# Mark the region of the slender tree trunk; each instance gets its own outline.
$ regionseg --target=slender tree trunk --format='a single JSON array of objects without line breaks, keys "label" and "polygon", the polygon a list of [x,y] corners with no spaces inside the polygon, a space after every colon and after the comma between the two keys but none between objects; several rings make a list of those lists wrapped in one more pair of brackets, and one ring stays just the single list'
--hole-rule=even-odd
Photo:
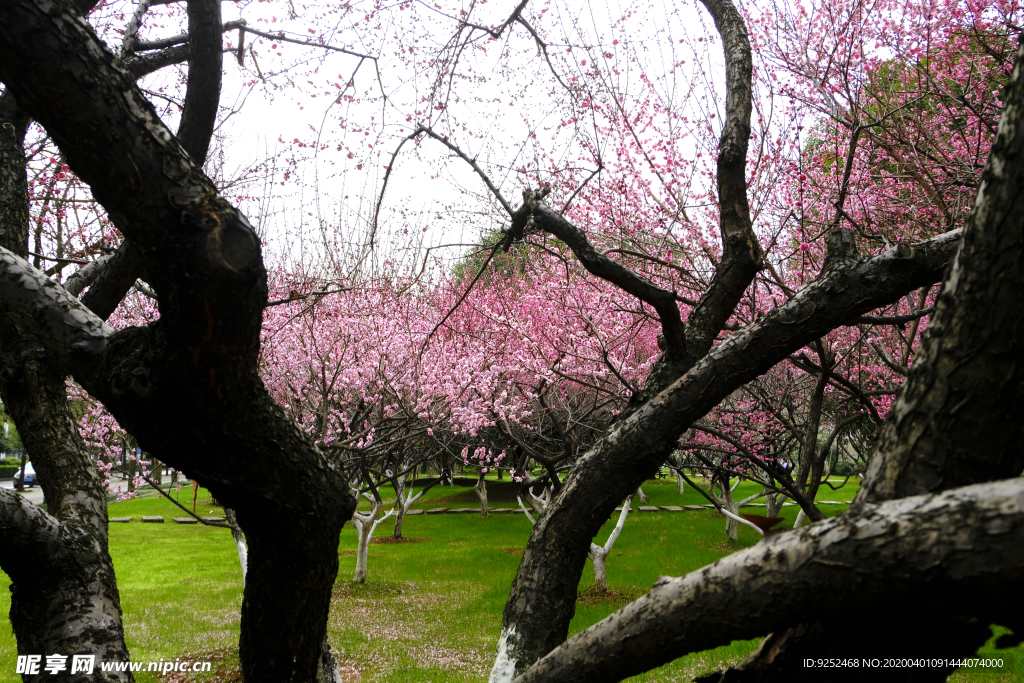
[{"label": "slender tree trunk", "polygon": [[608,588],[607,581],[607,566],[606,559],[608,554],[602,547],[592,544],[590,552],[588,556],[593,565],[595,578],[594,583],[594,588],[600,592],[607,592]]},{"label": "slender tree trunk", "polygon": [[368,547],[371,536],[371,524],[362,524],[354,521],[358,534],[357,557],[356,567],[353,576],[353,582],[358,583],[364,583],[367,575],[368,553]]},{"label": "slender tree trunk", "polygon": [[807,517],[803,510],[800,510],[798,513],[793,526],[794,529],[798,529],[806,523]]},{"label": "slender tree trunk", "polygon": [[485,517],[489,516],[487,490],[485,476],[482,471],[479,475],[478,480],[474,488],[476,494],[480,501],[481,509],[481,515]]},{"label": "slender tree trunk", "polygon": [[400,510],[396,517],[396,520],[394,529],[393,538],[398,539],[402,539],[402,528],[405,514],[404,510]]},{"label": "slender tree trunk", "polygon": [[681,473],[681,471],[674,468],[670,468],[670,470],[674,476],[675,476],[678,488],[678,493],[681,497],[685,492],[685,481]]},{"label": "slender tree trunk", "polygon": [[610,554],[622,530],[629,513],[633,496],[629,496],[624,502],[616,524],[603,547],[591,542],[588,556],[594,565],[595,582],[594,586],[597,591],[604,592],[608,591],[607,578],[607,558]]},{"label": "slender tree trunk", "polygon": [[[766,502],[766,516],[771,517],[777,517],[781,508],[781,503],[785,500],[773,491],[766,490],[765,498]],[[800,511],[802,514],[803,510]]]},{"label": "slender tree trunk", "polygon": [[405,499],[405,489],[406,477],[403,475],[394,480],[393,484],[396,492],[397,508],[396,519],[393,534],[393,538],[398,539],[402,539],[402,528],[408,505]]},{"label": "slender tree trunk", "polygon": [[231,528],[231,533],[236,546],[244,581],[247,570],[248,561],[247,560],[247,548],[243,532],[237,523],[235,512],[230,508],[226,507],[224,509],[225,517]]},{"label": "slender tree trunk", "polygon": [[[718,497],[719,501],[723,508],[734,515],[738,515],[739,509],[738,505],[732,494],[728,479],[724,479],[719,481],[721,493]],[[731,540],[738,540],[738,522],[732,517],[726,516],[726,535]]]},{"label": "slender tree trunk", "polygon": [[[819,375],[816,381],[806,419],[803,449],[795,477],[795,482],[803,491],[807,492],[807,483],[817,459],[817,443],[825,388],[828,383],[828,374],[823,371]],[[824,368],[826,362],[823,357],[824,354],[818,354]]]},{"label": "slender tree trunk", "polygon": [[[358,533],[357,562],[353,577],[354,583],[364,583],[367,575],[368,553],[368,547],[377,526],[393,513],[395,509],[382,516],[383,502],[379,499],[372,501],[373,506],[369,514],[353,513],[352,522]],[[401,506],[401,501],[397,501],[396,508]]]},{"label": "slender tree trunk", "polygon": [[135,481],[136,475],[136,468],[140,466],[136,459],[129,459],[127,469],[128,478],[127,491],[130,493],[134,493],[136,489],[136,485]]}]

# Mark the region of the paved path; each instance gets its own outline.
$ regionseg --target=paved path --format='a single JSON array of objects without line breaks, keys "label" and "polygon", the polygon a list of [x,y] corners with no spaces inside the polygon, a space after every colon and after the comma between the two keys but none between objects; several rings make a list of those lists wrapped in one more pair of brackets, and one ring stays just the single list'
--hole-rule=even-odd
[{"label": "paved path", "polygon": [[[22,495],[31,502],[37,505],[43,503],[43,490],[37,485],[30,488],[26,487]],[[8,489],[14,489],[14,483],[13,479],[0,481],[0,487]]]}]

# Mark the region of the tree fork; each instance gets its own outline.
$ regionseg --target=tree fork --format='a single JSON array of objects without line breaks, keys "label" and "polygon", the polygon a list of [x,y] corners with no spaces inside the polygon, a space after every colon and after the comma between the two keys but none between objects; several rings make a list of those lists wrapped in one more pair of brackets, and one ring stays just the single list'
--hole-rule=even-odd
[{"label": "tree fork", "polygon": [[686,429],[741,385],[761,375],[796,350],[852,318],[891,302],[921,286],[938,281],[959,246],[959,230],[916,245],[912,259],[901,259],[894,249],[872,258],[859,260],[847,269],[834,269],[808,284],[790,300],[729,337],[670,386],[615,424],[600,442],[578,460],[563,485],[563,490],[538,520],[524,554],[505,609],[498,656],[491,680],[510,680],[513,667],[520,667],[519,673],[564,640],[575,609],[576,593],[591,541],[619,503],[659,469]]},{"label": "tree fork", "polygon": [[[85,22],[59,2],[16,0],[0,4],[0,78],[56,141],[76,174],[88,184],[116,226],[135,243],[159,296],[160,322],[111,334],[97,317],[69,296],[56,309],[47,298],[15,291],[19,279],[0,281],[24,313],[34,311],[68,339],[63,352],[76,379],[98,398],[143,447],[162,461],[188,473],[235,511],[252,547],[243,611],[241,646],[243,675],[249,683],[292,681],[304,683],[323,675],[327,614],[337,563],[338,533],[355,508],[343,471],[326,458],[268,396],[256,372],[260,324],[268,290],[259,241],[246,219],[223,199]],[[88,344],[78,344],[90,328]]]}]

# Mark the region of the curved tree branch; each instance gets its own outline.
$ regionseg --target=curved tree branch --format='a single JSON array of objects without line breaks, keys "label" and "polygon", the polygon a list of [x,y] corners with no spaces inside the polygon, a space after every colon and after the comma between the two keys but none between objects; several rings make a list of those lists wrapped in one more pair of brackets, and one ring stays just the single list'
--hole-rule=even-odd
[{"label": "curved tree branch", "polygon": [[[852,611],[886,610],[896,594],[930,614],[936,591],[945,596],[940,609],[945,614],[1007,615],[1006,592],[1024,589],[1024,482],[1020,479],[961,488],[938,495],[917,496],[864,508],[856,519],[834,517],[796,532],[777,534],[683,578],[662,577],[647,595],[572,638],[516,679],[514,683],[613,682],[654,668],[678,657],[777,630],[806,618],[808,594],[830,596],[817,606],[821,617],[844,617]],[[878,652],[856,651],[850,657],[878,656]],[[907,646],[903,656],[921,655]],[[932,656],[964,656],[946,651]]]},{"label": "curved tree branch", "polygon": [[63,359],[76,352],[97,356],[106,349],[107,340],[115,331],[57,283],[5,248],[0,247],[0,304],[5,314],[12,319],[22,332],[29,335]]}]

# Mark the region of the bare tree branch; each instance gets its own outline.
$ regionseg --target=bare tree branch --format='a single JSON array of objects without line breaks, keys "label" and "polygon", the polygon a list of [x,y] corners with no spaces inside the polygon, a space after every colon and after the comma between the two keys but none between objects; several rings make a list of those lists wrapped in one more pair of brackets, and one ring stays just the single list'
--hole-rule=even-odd
[{"label": "bare tree branch", "polygon": [[64,283],[64,288],[73,296],[77,296],[96,279],[113,256],[109,254],[87,263],[81,268],[71,275]]},{"label": "bare tree branch", "polygon": [[431,128],[421,123],[417,125],[416,134],[424,133],[445,145],[450,150],[457,156],[470,165],[472,169],[476,172],[510,217],[515,213],[511,206],[498,189],[494,185],[487,174],[478,165],[475,158],[471,158],[458,147],[449,141],[447,136],[440,135]]}]

